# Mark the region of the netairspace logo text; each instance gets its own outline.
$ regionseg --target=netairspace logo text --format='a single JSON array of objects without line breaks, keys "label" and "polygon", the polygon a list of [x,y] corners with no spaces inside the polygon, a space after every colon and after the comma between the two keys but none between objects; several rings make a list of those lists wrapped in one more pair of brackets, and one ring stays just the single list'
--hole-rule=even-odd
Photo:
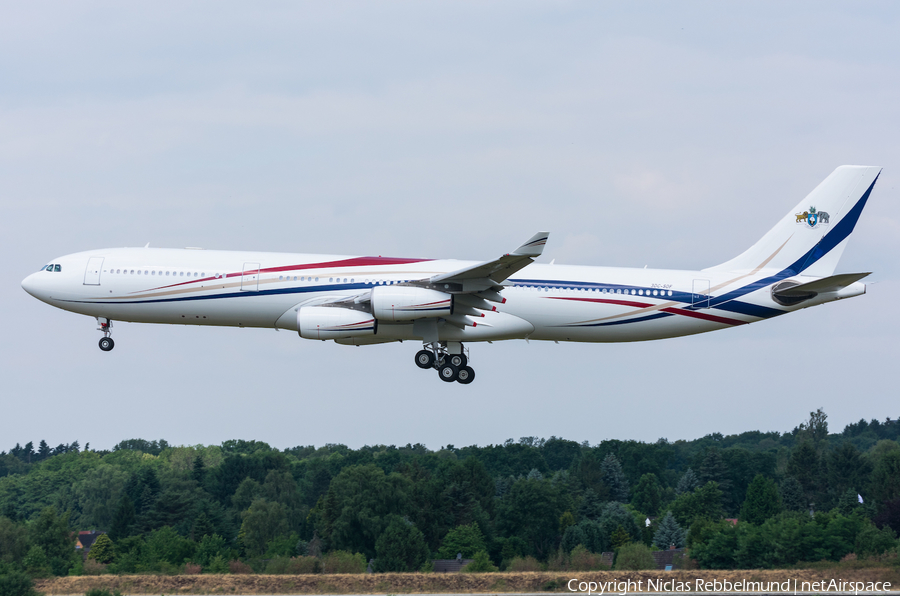
[{"label": "netairspace logo text", "polygon": [[761,592],[795,594],[803,592],[840,592],[857,594],[861,593],[888,592],[893,584],[889,582],[854,582],[837,579],[814,581],[789,580],[782,582],[766,582],[743,580],[734,581],[698,579],[691,581],[660,579],[632,580],[612,580],[604,582],[584,581],[574,578],[567,583],[569,591],[592,595],[617,594],[623,596],[631,593],[652,592],[707,592],[712,593],[735,592]]}]

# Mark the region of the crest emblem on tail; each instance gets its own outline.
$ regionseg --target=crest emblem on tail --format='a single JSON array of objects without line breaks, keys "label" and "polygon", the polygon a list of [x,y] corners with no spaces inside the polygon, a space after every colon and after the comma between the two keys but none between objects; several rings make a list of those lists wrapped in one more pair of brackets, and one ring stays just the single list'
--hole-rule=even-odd
[{"label": "crest emblem on tail", "polygon": [[812,228],[814,228],[821,224],[829,224],[829,214],[824,211],[818,211],[813,205],[806,211],[795,214],[797,224],[805,224]]}]

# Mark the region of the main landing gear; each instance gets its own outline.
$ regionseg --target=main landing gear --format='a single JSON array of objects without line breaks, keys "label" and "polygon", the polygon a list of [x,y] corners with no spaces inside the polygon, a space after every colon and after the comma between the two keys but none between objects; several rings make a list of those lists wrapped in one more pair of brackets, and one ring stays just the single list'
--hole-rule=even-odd
[{"label": "main landing gear", "polygon": [[461,342],[434,342],[426,345],[425,349],[419,351],[415,357],[416,364],[420,369],[437,369],[439,378],[446,382],[458,382],[462,384],[469,384],[475,379],[475,371],[468,364],[468,360]]},{"label": "main landing gear", "polygon": [[102,317],[98,317],[97,320],[99,325],[98,330],[103,331],[104,337],[100,339],[99,344],[100,349],[106,352],[110,351],[114,348],[115,344],[114,340],[111,337],[111,333],[112,321]]}]

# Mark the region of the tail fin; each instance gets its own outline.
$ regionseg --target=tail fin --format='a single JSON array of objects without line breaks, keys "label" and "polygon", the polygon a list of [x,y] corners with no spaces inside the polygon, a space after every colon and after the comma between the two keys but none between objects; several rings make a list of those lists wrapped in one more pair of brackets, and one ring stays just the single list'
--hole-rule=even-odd
[{"label": "tail fin", "polygon": [[790,271],[792,275],[803,273],[814,276],[829,276],[833,274],[841,255],[881,171],[880,167],[864,166],[840,166],[754,245],[736,258],[705,270],[747,272],[766,270]]}]

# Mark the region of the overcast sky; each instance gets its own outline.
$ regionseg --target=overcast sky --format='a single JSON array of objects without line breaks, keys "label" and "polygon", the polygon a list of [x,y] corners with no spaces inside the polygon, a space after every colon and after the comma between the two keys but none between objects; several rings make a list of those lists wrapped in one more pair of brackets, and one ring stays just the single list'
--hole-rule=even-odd
[{"label": "overcast sky", "polygon": [[[0,2],[0,246],[6,259],[0,292],[6,322],[0,340],[0,450],[40,439],[110,448],[123,438],[164,438],[175,444],[217,443],[233,438],[262,440],[279,447],[310,444],[487,444],[531,435],[597,442],[606,439],[693,439],[713,432],[788,431],[823,406],[834,431],[855,420],[900,416],[897,383],[900,323],[893,298],[900,290],[898,193],[900,121],[900,5],[894,2],[377,2],[217,2]],[[57,256],[88,249],[130,245],[487,260],[512,249],[540,229],[552,232],[542,262],[638,267],[703,268],[726,260],[747,248],[840,164],[878,165],[885,168],[837,271],[874,271],[867,295],[748,326],[692,337],[636,344],[567,344],[511,342],[472,345],[473,385],[447,384],[414,366],[415,343],[355,348],[302,340],[296,334],[269,330],[115,324],[116,350],[100,352],[95,320],[55,309],[28,296],[20,280]]]}]

